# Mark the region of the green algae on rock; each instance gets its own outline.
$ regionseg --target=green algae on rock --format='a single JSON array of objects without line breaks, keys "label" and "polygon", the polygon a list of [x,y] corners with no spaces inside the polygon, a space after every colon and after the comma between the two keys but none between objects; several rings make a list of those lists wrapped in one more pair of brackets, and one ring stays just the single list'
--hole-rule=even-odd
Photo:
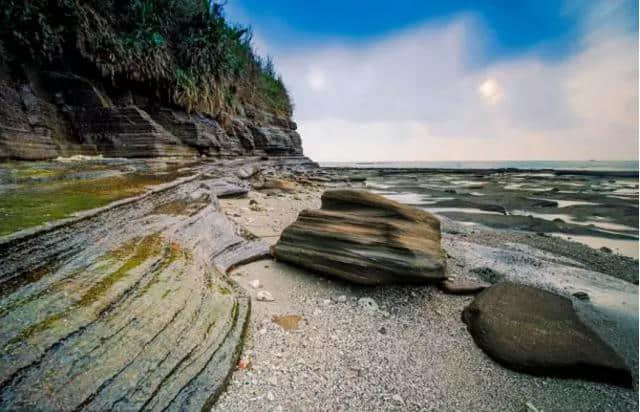
[{"label": "green algae on rock", "polygon": [[[3,190],[0,199],[0,236],[12,233],[16,231],[45,223],[69,217],[74,213],[104,206],[112,202],[139,195],[144,193],[152,186],[173,181],[178,177],[189,175],[188,173],[171,170],[163,174],[147,172],[123,173],[116,169],[108,169],[96,177],[85,178],[81,175],[74,178],[49,180],[29,181],[16,185],[11,185]],[[66,173],[62,171],[49,171],[52,175]]]},{"label": "green algae on rock", "polygon": [[[182,171],[178,168],[153,179],[175,179],[183,173],[191,175],[197,171],[195,178],[182,178],[148,194],[52,226],[0,238],[0,253],[3,257],[0,273],[0,362],[0,409],[102,410],[119,409],[152,409],[156,410],[199,409],[210,407],[222,390],[238,359],[250,308],[249,297],[223,274],[230,266],[268,254],[267,245],[258,240],[247,240],[219,208],[216,190],[227,193],[230,172],[223,167],[205,164]],[[148,177],[140,178],[117,173],[101,178],[115,180],[114,184],[88,189],[108,196],[110,187],[127,185],[129,177],[141,185],[132,185],[131,194],[149,182]],[[88,185],[92,179],[68,179],[70,184]],[[142,169],[128,160],[122,168]]]}]

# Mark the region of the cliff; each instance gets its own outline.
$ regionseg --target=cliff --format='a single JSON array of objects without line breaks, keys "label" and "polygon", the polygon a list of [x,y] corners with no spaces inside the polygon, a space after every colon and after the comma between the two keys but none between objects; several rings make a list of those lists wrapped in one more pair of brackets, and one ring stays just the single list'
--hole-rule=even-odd
[{"label": "cliff", "polygon": [[251,35],[247,29],[229,25],[225,20],[221,6],[206,1],[162,2],[137,1],[124,3],[95,0],[83,2],[49,2],[10,3],[1,19],[0,38],[0,160],[12,159],[39,160],[81,154],[115,157],[286,155],[302,155],[301,139],[291,118],[292,106],[282,80],[276,75],[270,60],[259,58],[251,48]]}]

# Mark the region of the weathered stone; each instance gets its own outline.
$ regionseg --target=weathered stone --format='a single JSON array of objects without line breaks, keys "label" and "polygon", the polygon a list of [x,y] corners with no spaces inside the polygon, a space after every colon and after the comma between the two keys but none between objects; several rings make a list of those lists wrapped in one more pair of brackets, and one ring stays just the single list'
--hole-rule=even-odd
[{"label": "weathered stone", "polygon": [[444,279],[446,260],[444,252],[441,248],[440,221],[430,213],[398,203],[368,192],[348,190],[331,190],[322,195],[322,207],[318,210],[306,210],[300,213],[296,222],[285,229],[273,250],[274,256],[278,259],[323,273],[343,278],[360,284],[417,283]]},{"label": "weathered stone", "polygon": [[202,183],[205,184],[219,197],[238,197],[246,195],[249,191],[249,187],[247,183],[234,176],[228,176],[215,179],[211,179]]},{"label": "weathered stone", "polygon": [[439,288],[446,293],[450,294],[463,295],[476,294],[482,291],[491,285],[489,283],[476,281],[465,279],[447,279],[439,283]]},{"label": "weathered stone", "polygon": [[96,148],[98,152],[110,157],[147,157],[170,156],[193,156],[197,154],[194,149],[182,144],[178,139],[152,119],[147,113],[135,106],[114,108],[93,108],[79,111],[74,118],[74,124],[82,141],[86,144]]},{"label": "weathered stone", "polygon": [[492,286],[480,294],[463,312],[463,319],[475,341],[488,355],[505,366],[520,371],[534,374],[603,381],[630,387],[632,383],[631,372],[619,355],[579,319],[570,299],[533,287],[506,282]]},{"label": "weathered stone", "polygon": [[0,160],[7,159],[14,159],[37,160],[53,158],[59,155],[59,150],[54,138],[56,131],[62,127],[60,116],[55,107],[36,97],[33,92],[30,84],[18,84],[0,80]]},{"label": "weathered stone", "polygon": [[[0,237],[0,318],[0,410],[71,410],[208,409],[219,394],[237,362],[250,304],[249,297],[223,274],[239,263],[266,256],[269,250],[264,242],[242,238],[238,227],[218,208],[215,186],[205,176],[225,172],[217,166],[200,165],[187,168],[194,174],[152,188],[133,198],[120,200],[102,208],[86,211],[65,219]],[[124,190],[141,178],[135,174],[121,176],[123,169],[155,167],[152,160],[100,162],[91,173],[117,174]],[[93,188],[95,174],[75,174],[74,179],[87,179],[85,190]],[[64,202],[68,200],[51,197],[50,202]]]},{"label": "weathered stone", "polygon": [[184,143],[195,148],[201,153],[212,155],[215,154],[235,154],[242,153],[244,150],[237,140],[229,138],[216,120],[202,115],[195,114],[191,115],[181,112],[164,108],[151,113],[154,120],[155,120]]},{"label": "weathered stone", "polygon": [[287,192],[293,192],[296,190],[296,186],[295,182],[283,179],[274,178],[265,180],[262,184],[256,186],[256,188],[263,190],[275,190]]},{"label": "weathered stone", "polygon": [[218,156],[266,155],[299,157],[302,153],[301,140],[291,120],[248,108],[243,112],[252,113],[252,117],[242,117],[243,109],[238,117],[221,112],[215,117],[157,106],[157,102],[126,89],[114,89],[108,85],[109,95],[100,87],[101,81],[87,79],[71,73],[42,72],[35,70],[26,70],[15,78],[0,71],[0,159],[19,159],[38,160],[78,154],[100,154],[117,157],[189,156],[197,155]]}]

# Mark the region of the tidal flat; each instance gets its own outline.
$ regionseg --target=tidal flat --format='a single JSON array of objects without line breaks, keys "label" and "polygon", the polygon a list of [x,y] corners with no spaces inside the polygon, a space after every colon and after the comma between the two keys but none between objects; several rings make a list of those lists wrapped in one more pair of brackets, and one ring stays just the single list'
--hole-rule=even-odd
[{"label": "tidal flat", "polygon": [[499,229],[531,232],[544,236],[556,236],[582,243],[597,249],[610,250],[625,257],[638,258],[638,180],[627,173],[613,174],[606,172],[589,175],[561,173],[557,174],[552,171],[525,172],[517,171],[464,171],[391,170],[387,169],[371,170],[351,169],[350,172],[366,177],[366,188],[390,198],[468,224],[478,224]]}]

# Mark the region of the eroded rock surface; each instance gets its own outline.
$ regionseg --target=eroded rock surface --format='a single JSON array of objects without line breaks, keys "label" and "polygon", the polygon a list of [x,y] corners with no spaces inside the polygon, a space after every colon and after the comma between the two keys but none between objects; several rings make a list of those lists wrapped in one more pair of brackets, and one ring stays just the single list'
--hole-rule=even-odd
[{"label": "eroded rock surface", "polygon": [[[21,410],[139,410],[193,410],[209,407],[224,387],[228,375],[237,362],[250,305],[249,297],[223,274],[232,266],[268,255],[267,244],[248,237],[220,211],[217,195],[225,194],[237,179],[232,168],[204,163],[181,168],[181,177],[103,207],[73,214],[61,221],[47,223],[0,237],[0,365],[0,409]],[[106,161],[99,172],[108,176],[116,172],[121,179],[137,179]],[[245,163],[261,168],[274,168],[278,160],[260,162],[245,158]],[[93,177],[94,168],[74,176],[79,179]]]},{"label": "eroded rock surface", "polygon": [[463,319],[475,341],[487,354],[500,363],[512,369],[535,374],[604,381],[624,386],[632,386],[631,372],[617,353],[579,319],[569,299],[537,288],[508,282],[504,282],[490,287],[480,294],[463,312]]},{"label": "eroded rock surface", "polygon": [[42,160],[79,154],[88,154],[130,158],[137,157],[151,158],[161,156],[192,157],[197,155],[218,156],[298,156],[302,154],[302,146],[295,122],[248,106],[239,108],[237,113],[222,112],[215,116],[198,113],[187,113],[173,108],[161,107],[151,99],[136,95],[131,90],[106,90],[101,81],[87,79],[71,73],[45,72],[34,70],[23,73],[4,73],[0,67],[0,159]]},{"label": "eroded rock surface", "polygon": [[322,195],[322,207],[318,210],[306,210],[300,213],[296,222],[285,229],[273,250],[275,258],[323,273],[343,278],[359,284],[412,283],[439,280],[444,278],[446,259],[440,244],[440,222],[430,213],[398,203],[368,192],[351,190],[329,190]]}]

